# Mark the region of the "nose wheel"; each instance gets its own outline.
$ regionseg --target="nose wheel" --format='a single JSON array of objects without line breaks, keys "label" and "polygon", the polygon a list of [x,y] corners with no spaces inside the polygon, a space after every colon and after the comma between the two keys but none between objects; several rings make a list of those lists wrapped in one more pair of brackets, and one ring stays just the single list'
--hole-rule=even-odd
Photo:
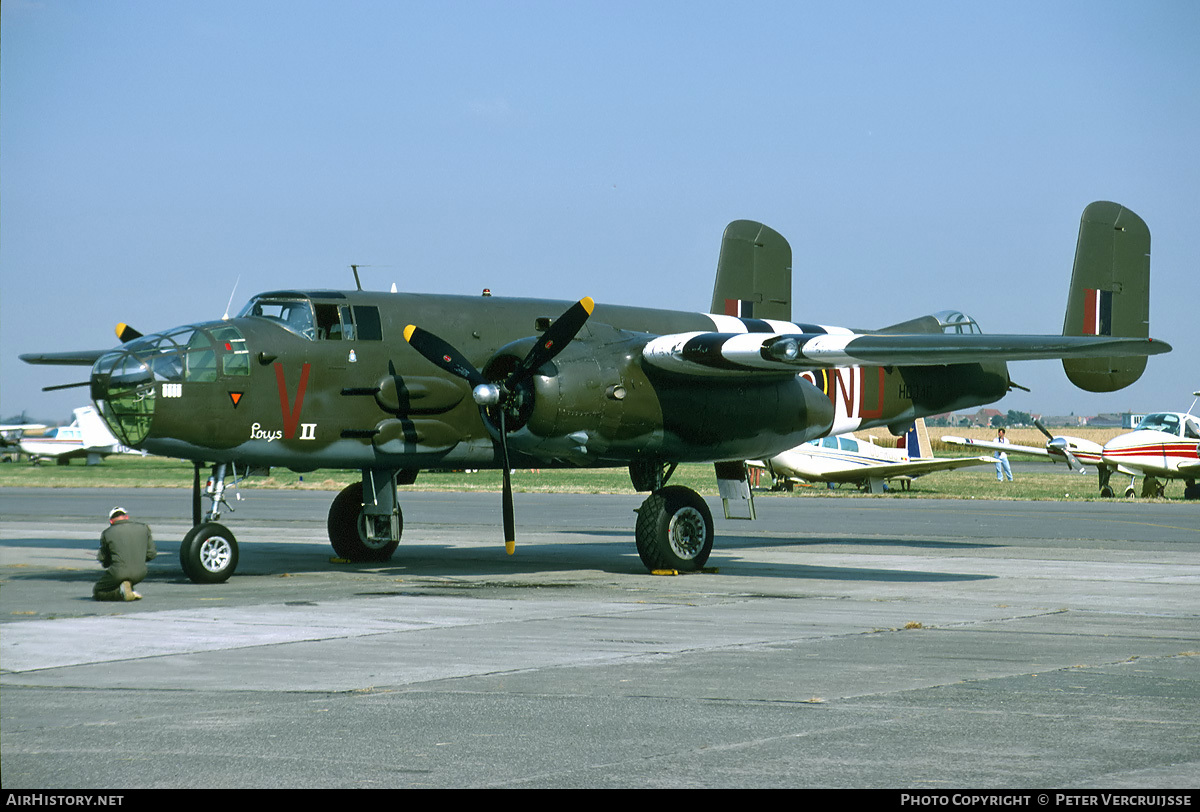
[{"label": "nose wheel", "polygon": [[[220,514],[221,507],[232,508],[224,498],[226,473],[226,464],[217,464],[213,466],[211,478],[202,492],[200,482],[200,464],[196,462],[194,470],[193,493],[193,522],[195,526],[185,535],[180,548],[180,562],[185,574],[195,583],[216,584],[228,580],[236,570],[239,557],[237,540],[229,529],[216,521]],[[201,510],[201,494],[208,497],[212,504],[206,515]]]},{"label": "nose wheel", "polygon": [[224,526],[215,522],[205,522],[195,527],[185,535],[180,550],[180,559],[183,570],[192,582],[212,584],[226,582],[236,569],[239,555],[236,537]]}]

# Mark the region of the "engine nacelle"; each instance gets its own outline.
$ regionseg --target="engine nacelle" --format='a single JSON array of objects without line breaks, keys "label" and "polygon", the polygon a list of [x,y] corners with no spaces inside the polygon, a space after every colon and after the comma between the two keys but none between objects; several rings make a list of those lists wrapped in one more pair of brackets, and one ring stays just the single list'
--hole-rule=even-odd
[{"label": "engine nacelle", "polygon": [[[641,350],[653,336],[627,332],[594,323],[522,387],[506,415],[510,450],[579,465],[624,464],[637,457],[699,462],[766,457],[826,433],[833,423],[832,401],[808,381],[793,375],[710,380],[667,373],[642,363]],[[526,353],[531,342],[529,338],[503,347],[484,369],[485,376],[497,381]],[[498,415],[494,408],[485,410],[493,431],[498,431]]]}]

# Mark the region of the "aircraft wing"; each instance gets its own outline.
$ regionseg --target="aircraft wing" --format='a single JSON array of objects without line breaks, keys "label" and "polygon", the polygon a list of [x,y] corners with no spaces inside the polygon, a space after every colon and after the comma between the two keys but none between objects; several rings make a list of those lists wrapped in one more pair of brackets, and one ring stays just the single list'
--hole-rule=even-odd
[{"label": "aircraft wing", "polygon": [[1047,359],[1145,356],[1169,352],[1172,346],[1156,339],[1097,336],[1053,336],[961,334],[741,333],[694,332],[660,336],[648,342],[643,351],[644,358],[654,366],[685,374],[714,375],[797,372],[854,365],[897,366],[916,366]]},{"label": "aircraft wing", "polygon": [[986,440],[978,440],[953,436],[943,436],[940,441],[954,445],[961,445],[1017,453],[1046,457],[1051,456],[1049,451],[1044,447],[1033,447],[1008,443],[1002,444]]},{"label": "aircraft wing", "polygon": [[974,457],[921,459],[904,462],[874,464],[851,469],[825,472],[822,476],[823,481],[840,482],[859,482],[865,479],[888,479],[904,476],[915,477],[939,470],[948,470],[977,465],[992,464],[996,461],[992,457]]}]

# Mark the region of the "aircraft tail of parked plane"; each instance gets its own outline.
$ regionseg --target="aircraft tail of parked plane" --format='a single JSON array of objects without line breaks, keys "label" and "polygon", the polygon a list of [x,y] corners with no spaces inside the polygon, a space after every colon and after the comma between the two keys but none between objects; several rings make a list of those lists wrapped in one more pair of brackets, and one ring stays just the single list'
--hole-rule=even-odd
[{"label": "aircraft tail of parked plane", "polygon": [[[1063,336],[1120,336],[1148,338],[1149,330],[1150,233],[1146,224],[1137,214],[1113,202],[1095,202],[1086,207],[1081,219],[1063,332]],[[1122,356],[1093,358],[1067,358],[1062,361],[1067,376],[1077,387],[1094,392],[1118,391],[1138,380],[1146,367],[1147,357]]]},{"label": "aircraft tail of parked plane", "polygon": [[69,425],[48,431],[42,436],[22,438],[19,442],[21,450],[35,460],[39,458],[50,458],[61,464],[67,464],[71,459],[86,458],[89,465],[98,463],[104,456],[116,453],[129,453],[133,450],[120,444],[103,420],[91,405],[74,409],[75,420]]}]

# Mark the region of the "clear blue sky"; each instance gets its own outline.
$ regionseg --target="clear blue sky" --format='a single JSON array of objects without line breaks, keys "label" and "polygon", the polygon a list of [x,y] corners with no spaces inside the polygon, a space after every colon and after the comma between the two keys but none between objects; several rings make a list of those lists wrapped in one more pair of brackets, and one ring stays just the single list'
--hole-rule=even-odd
[{"label": "clear blue sky", "polygon": [[256,291],[292,287],[351,287],[350,263],[363,263],[366,286],[432,292],[536,296],[707,310],[722,228],[733,218],[761,219],[788,237],[794,250],[794,318],[843,326],[876,327],[945,308],[962,308],[990,332],[1060,333],[1080,212],[1093,199],[1117,200],[1146,218],[1153,235],[1151,333],[1176,347],[1127,391],[1101,397],[1073,389],[1056,361],[1012,364],[1011,376],[1034,392],[1009,394],[997,408],[1054,413],[1187,408],[1200,384],[1197,342],[1200,301],[1200,2],[875,3],[733,2],[442,2],[267,0],[5,0],[0,10],[0,413],[62,418],[86,400],[86,389],[43,394],[39,387],[86,378],[84,368],[28,367],[17,354],[112,346],[118,320],[147,332],[220,317],[237,279],[236,308]]}]

